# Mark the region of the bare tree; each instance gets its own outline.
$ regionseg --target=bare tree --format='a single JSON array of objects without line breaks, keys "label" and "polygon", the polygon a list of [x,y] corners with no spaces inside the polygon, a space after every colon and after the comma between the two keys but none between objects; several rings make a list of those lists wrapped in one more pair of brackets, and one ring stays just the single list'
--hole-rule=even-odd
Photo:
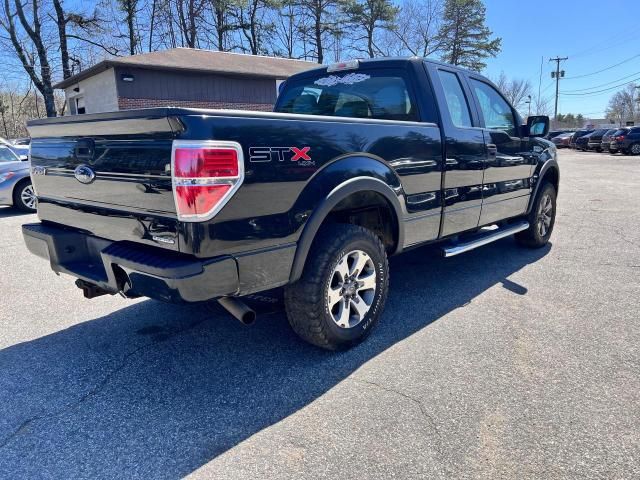
[{"label": "bare tree", "polygon": [[624,89],[617,92],[610,98],[606,111],[607,117],[615,120],[618,124],[622,126],[628,121],[640,122],[640,115],[639,92],[637,89],[637,85],[632,83],[626,86]]},{"label": "bare tree", "polygon": [[271,44],[272,51],[276,54],[290,58],[296,58],[295,55],[296,48],[299,41],[299,36],[301,17],[299,9],[297,8],[295,0],[284,0],[281,4],[279,9],[272,9],[272,23],[274,24],[273,37]]},{"label": "bare tree", "polygon": [[534,110],[536,115],[545,115],[550,116],[553,111],[550,99],[547,97],[537,96],[533,98]]},{"label": "bare tree", "polygon": [[531,97],[532,88],[530,82],[527,80],[514,78],[509,80],[503,71],[500,75],[494,82],[496,85],[507,99],[516,109],[520,110],[530,95]]},{"label": "bare tree", "polygon": [[125,15],[125,21],[127,25],[127,36],[130,55],[135,55],[137,50],[137,46],[139,42],[139,36],[136,27],[136,18],[138,11],[138,4],[139,0],[118,0],[118,7]]},{"label": "bare tree", "polygon": [[408,54],[421,57],[428,57],[440,51],[441,47],[441,42],[438,34],[442,18],[443,9],[442,0],[405,0],[400,7],[395,26],[391,31],[394,38],[386,38],[387,48],[393,49],[393,54],[398,55]]},{"label": "bare tree", "polygon": [[240,27],[232,19],[238,15],[235,12],[236,6],[233,0],[209,0],[209,8],[211,15],[211,20],[208,20],[206,14],[204,20],[205,24],[212,26],[215,34],[215,48],[220,51],[227,51],[233,49],[229,38],[231,33]]},{"label": "bare tree", "polygon": [[[2,25],[9,35],[11,44],[26,73],[43,97],[47,116],[51,117],[56,115],[54,96],[52,85],[52,71],[48,56],[48,49],[44,42],[40,12],[40,0],[32,0],[31,7],[31,18],[28,18],[23,5],[20,0],[14,0],[15,12],[10,4],[9,0],[4,0],[4,17],[2,21]],[[15,20],[16,16],[31,45],[35,50],[36,54],[32,55],[25,47],[17,29]]]},{"label": "bare tree", "polygon": [[246,50],[255,55],[266,53],[263,43],[264,37],[274,31],[274,25],[270,23],[266,13],[270,5],[266,0],[242,0],[237,5],[235,13],[239,29],[242,34],[244,40],[248,43],[249,47],[240,47],[244,50]]},{"label": "bare tree", "polygon": [[322,64],[325,59],[325,40],[326,36],[336,29],[335,14],[335,10],[338,4],[338,0],[298,0],[298,4],[301,8],[302,14],[309,17],[309,24],[304,24],[301,26],[305,29],[302,33],[304,38],[309,40],[312,48],[311,56],[316,59],[317,63]]},{"label": "bare tree", "polygon": [[177,13],[177,24],[182,38],[183,46],[191,48],[196,48],[198,44],[198,27],[206,5],[205,0],[174,0]]}]

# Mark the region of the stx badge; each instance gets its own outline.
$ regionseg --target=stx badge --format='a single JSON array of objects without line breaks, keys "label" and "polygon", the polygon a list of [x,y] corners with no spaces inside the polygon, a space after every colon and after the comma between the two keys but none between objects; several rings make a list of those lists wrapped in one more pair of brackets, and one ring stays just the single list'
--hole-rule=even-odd
[{"label": "stx badge", "polygon": [[273,160],[282,162],[283,161],[292,161],[296,162],[301,161],[306,162],[310,162],[311,158],[309,154],[311,147],[307,146],[303,147],[249,147],[250,161],[253,162],[269,162]]}]

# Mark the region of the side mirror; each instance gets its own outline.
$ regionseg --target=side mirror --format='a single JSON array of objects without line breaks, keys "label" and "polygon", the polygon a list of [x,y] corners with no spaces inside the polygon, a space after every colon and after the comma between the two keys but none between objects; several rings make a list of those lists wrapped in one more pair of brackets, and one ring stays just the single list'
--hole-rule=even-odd
[{"label": "side mirror", "polygon": [[535,137],[544,137],[549,132],[550,124],[550,120],[548,116],[531,116],[527,118],[526,132],[524,132],[528,134],[524,136]]},{"label": "side mirror", "polygon": [[30,158],[26,155],[19,155],[20,160],[23,161],[28,161],[29,159]]}]

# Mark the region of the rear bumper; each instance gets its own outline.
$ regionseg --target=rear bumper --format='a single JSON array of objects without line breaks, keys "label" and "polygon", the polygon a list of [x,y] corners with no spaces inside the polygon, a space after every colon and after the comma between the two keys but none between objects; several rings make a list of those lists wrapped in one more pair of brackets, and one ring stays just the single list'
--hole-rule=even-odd
[{"label": "rear bumper", "polygon": [[22,225],[23,235],[28,249],[34,254],[49,261],[52,269],[58,273],[65,273],[97,286],[110,293],[120,292],[129,297],[144,296],[173,303],[205,301],[214,298],[238,294],[240,287],[237,260],[231,256],[224,256],[207,259],[201,259],[131,242],[114,242],[73,230],[40,223]]}]

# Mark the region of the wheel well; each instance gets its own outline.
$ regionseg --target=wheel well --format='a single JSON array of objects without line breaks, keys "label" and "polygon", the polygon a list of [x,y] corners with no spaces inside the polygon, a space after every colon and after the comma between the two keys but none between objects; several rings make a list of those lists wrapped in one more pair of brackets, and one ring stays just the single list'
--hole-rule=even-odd
[{"label": "wheel well", "polygon": [[389,253],[395,252],[398,244],[399,227],[395,212],[389,202],[382,194],[372,191],[360,191],[352,194],[340,201],[328,214],[323,223],[346,223],[360,226],[371,230],[378,236]]},{"label": "wheel well", "polygon": [[14,188],[13,186],[12,196],[15,202],[15,198],[19,191],[22,186],[27,183],[31,183],[31,181],[30,177],[26,177],[22,179],[15,183]]},{"label": "wheel well", "polygon": [[559,174],[557,168],[552,167],[547,170],[541,180],[541,182],[550,182],[554,187],[556,191],[556,193],[558,192],[559,184]]}]

